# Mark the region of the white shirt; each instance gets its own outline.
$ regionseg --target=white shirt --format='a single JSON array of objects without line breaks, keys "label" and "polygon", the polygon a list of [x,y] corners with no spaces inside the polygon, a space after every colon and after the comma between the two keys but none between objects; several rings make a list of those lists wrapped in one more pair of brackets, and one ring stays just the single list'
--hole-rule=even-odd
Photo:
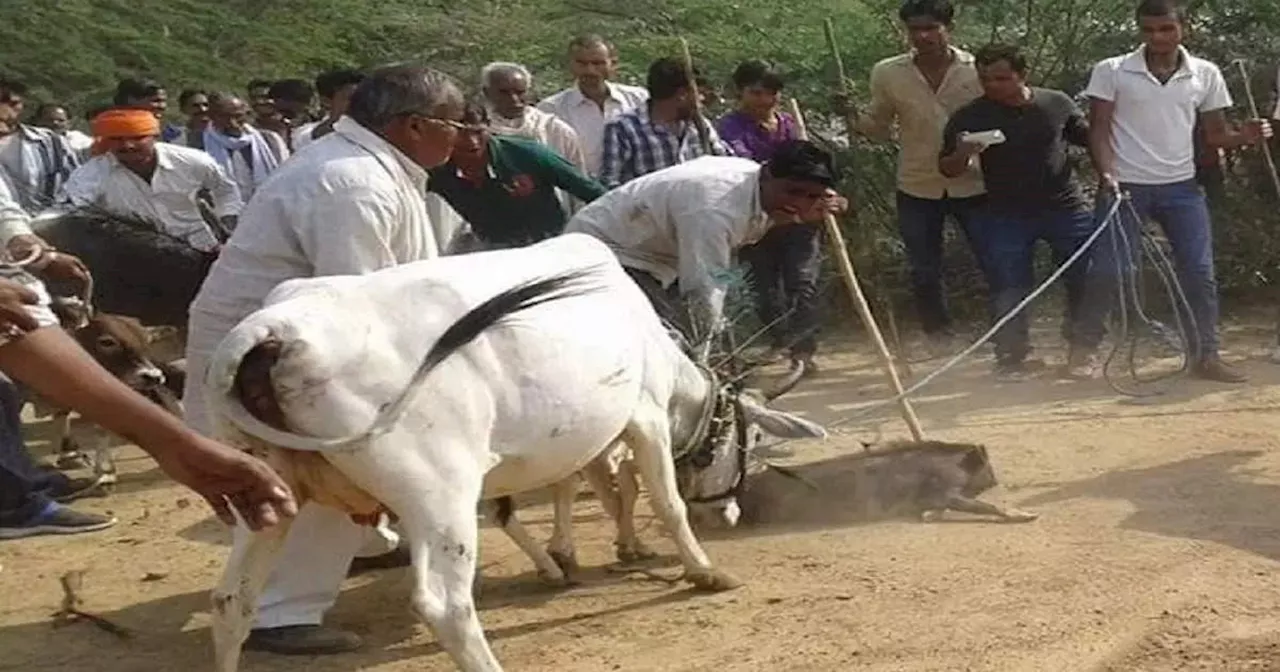
[{"label": "white shirt", "polygon": [[1114,177],[1121,183],[1155,185],[1176,183],[1194,179],[1196,172],[1193,133],[1199,114],[1232,107],[1233,102],[1220,69],[1213,63],[1193,56],[1180,46],[1181,66],[1164,85],[1150,72],[1145,59],[1145,46],[1133,52],[1101,61],[1094,68],[1085,95],[1096,99],[1115,103],[1111,142],[1115,155]]},{"label": "white shirt", "polygon": [[217,240],[201,213],[197,200],[197,192],[207,188],[214,203],[214,215],[219,218],[238,215],[243,205],[238,188],[212,158],[202,151],[169,143],[155,142],[157,161],[154,173],[149,183],[125,166],[110,152],[95,157],[73,172],[64,188],[60,203],[74,207],[95,205],[117,213],[134,215],[157,222],[171,235],[184,239],[195,248],[208,251],[217,247]]},{"label": "white shirt", "polygon": [[609,97],[605,99],[603,109],[594,102],[584,96],[576,85],[544,99],[536,107],[541,110],[553,114],[568,123],[576,132],[585,156],[587,173],[593,177],[598,176],[602,157],[605,124],[621,114],[644,106],[650,97],[647,90],[641,87],[611,83],[607,83]]},{"label": "white shirt", "polygon": [[614,189],[585,207],[568,222],[564,232],[584,232],[601,240],[614,251],[622,265],[650,273],[666,288],[678,280],[681,292],[699,298],[712,319],[706,324],[718,324],[736,249],[761,239],[769,227],[769,220],[760,205],[759,184],[761,164],[739,157],[702,157],[643,176]]},{"label": "white shirt", "polygon": [[213,343],[244,318],[261,307],[266,296],[279,284],[291,279],[321,276],[363,274],[396,265],[440,256],[424,197],[428,173],[388,142],[347,117],[336,123],[334,132],[316,141],[312,147],[284,164],[245,207],[235,231],[223,249],[191,307],[191,330],[200,342]]}]

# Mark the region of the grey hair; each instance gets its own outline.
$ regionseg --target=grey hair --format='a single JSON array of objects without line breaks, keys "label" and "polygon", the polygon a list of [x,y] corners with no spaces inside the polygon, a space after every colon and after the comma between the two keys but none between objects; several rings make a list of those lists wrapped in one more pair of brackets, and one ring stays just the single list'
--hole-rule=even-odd
[{"label": "grey hair", "polygon": [[409,114],[427,115],[442,105],[455,104],[460,108],[464,103],[464,96],[455,81],[444,73],[427,67],[404,64],[396,64],[375,69],[358,85],[352,95],[347,113],[354,121],[376,132],[398,117]]},{"label": "grey hair", "polygon": [[532,76],[528,69],[518,63],[506,62],[493,62],[486,65],[481,69],[480,76],[480,86],[482,90],[487,89],[492,78],[496,75],[506,75],[523,77],[531,86],[532,82]]}]

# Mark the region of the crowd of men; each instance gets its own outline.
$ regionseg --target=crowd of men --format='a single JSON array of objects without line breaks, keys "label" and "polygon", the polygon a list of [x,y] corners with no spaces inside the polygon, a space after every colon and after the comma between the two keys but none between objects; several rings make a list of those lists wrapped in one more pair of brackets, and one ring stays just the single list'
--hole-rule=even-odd
[{"label": "crowd of men", "polygon": [[[24,87],[0,80],[0,226],[14,258],[43,253],[26,271],[50,276],[80,273],[75,261],[39,245],[26,220],[91,205],[144,218],[218,258],[189,312],[185,403],[190,432],[142,410],[126,390],[91,400],[67,396],[71,406],[132,404],[134,426],[115,425],[160,457],[161,465],[226,511],[228,500],[265,523],[290,500],[261,466],[203,438],[211,429],[198,373],[226,333],[287,279],[361,273],[447,254],[526,246],[565,232],[583,232],[605,241],[664,318],[690,338],[722,329],[730,272],[739,260],[748,267],[773,353],[812,370],[818,330],[817,293],[822,216],[846,209],[830,153],[798,138],[797,121],[778,108],[785,81],[776,66],[760,60],[743,61],[731,74],[737,109],[711,124],[699,113],[709,80],[679,59],[662,58],[649,65],[644,88],[616,83],[617,50],[602,36],[573,39],[566,53],[575,84],[534,104],[532,74],[518,63],[491,63],[481,70],[475,99],[438,71],[405,65],[326,72],[314,80],[253,81],[243,93],[185,90],[177,98],[182,124],[164,125],[169,93],[157,81],[120,81],[112,107],[88,111],[90,135],[72,130],[65,106],[45,104],[24,120]],[[1196,178],[1196,146],[1226,149],[1262,142],[1272,131],[1262,119],[1231,128],[1223,112],[1233,105],[1220,70],[1182,47],[1185,15],[1175,0],[1141,0],[1136,11],[1142,46],[1096,64],[1087,89],[1088,114],[1064,92],[1028,86],[1028,59],[1014,47],[992,44],[972,54],[950,43],[955,11],[950,0],[904,0],[900,12],[912,49],[874,66],[868,108],[841,101],[853,127],[869,139],[899,141],[898,216],[922,329],[939,346],[954,338],[943,289],[942,240],[946,220],[959,224],[990,286],[992,312],[1000,316],[1031,291],[1033,246],[1044,239],[1060,262],[1078,249],[1117,195],[1126,193],[1138,215],[1159,222],[1169,239],[1192,312],[1194,373],[1223,383],[1245,381],[1218,356],[1217,307],[1208,208]],[[336,510],[304,506],[285,543],[287,573],[270,578],[248,647],[280,653],[312,654],[352,650],[361,644],[354,634],[321,624],[354,560],[404,562],[395,537],[357,526]],[[38,471],[16,438],[0,448],[0,538],[101,529],[114,521],[55,504],[75,496],[75,482]],[[1074,379],[1094,376],[1118,260],[1104,244],[1067,276],[1069,357],[1061,373]],[[0,317],[11,329],[0,349],[0,367],[18,379],[90,374],[13,364],[20,350],[54,332],[38,295],[12,284],[40,289],[32,275],[9,266],[0,289]],[[1025,317],[998,334],[996,373],[1014,379],[1043,366],[1031,353]],[[1102,182],[1099,203],[1086,201],[1068,147],[1087,151]],[[163,426],[186,447],[186,468],[176,468],[144,427]],[[19,410],[4,405],[4,436],[16,436]],[[1135,233],[1138,219],[1124,209],[1120,225]]]}]

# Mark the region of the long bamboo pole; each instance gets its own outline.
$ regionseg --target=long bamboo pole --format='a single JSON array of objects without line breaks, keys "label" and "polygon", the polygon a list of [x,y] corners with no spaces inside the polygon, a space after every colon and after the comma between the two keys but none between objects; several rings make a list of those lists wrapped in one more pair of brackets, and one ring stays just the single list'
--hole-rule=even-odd
[{"label": "long bamboo pole", "polygon": [[[1261,118],[1259,110],[1253,92],[1249,72],[1244,61],[1238,59],[1234,62],[1238,67],[1242,76],[1252,119],[1257,119]],[[1280,177],[1270,147],[1270,139],[1264,138],[1261,145],[1265,161],[1270,173],[1273,184],[1278,196],[1280,196]]]},{"label": "long bamboo pole", "polygon": [[[913,407],[908,399],[901,396],[904,390],[891,354],[862,289],[847,250],[844,238],[834,215],[828,213],[824,218],[825,229],[838,265],[856,309],[865,326],[872,335],[894,394],[899,397],[898,404],[904,419],[914,439],[918,441],[923,439],[923,432]],[[808,139],[807,128],[798,103],[795,99],[791,99],[791,110],[796,122],[798,134],[801,139]]]}]

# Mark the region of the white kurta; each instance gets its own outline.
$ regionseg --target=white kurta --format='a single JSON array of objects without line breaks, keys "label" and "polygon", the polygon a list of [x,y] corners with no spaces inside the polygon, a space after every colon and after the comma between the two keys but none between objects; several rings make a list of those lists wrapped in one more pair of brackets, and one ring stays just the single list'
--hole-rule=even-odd
[{"label": "white kurta", "polygon": [[214,204],[214,214],[219,218],[240,214],[243,205],[237,186],[212,158],[202,151],[167,143],[156,142],[157,165],[149,183],[119,162],[113,154],[105,153],[90,160],[71,174],[59,199],[59,206],[81,207],[95,205],[116,213],[140,216],[158,223],[170,234],[185,240],[194,247],[207,251],[217,248],[217,239],[202,215],[197,200],[197,193],[203,188],[209,191]]},{"label": "white kurta", "polygon": [[[282,165],[243,211],[239,224],[191,306],[187,352],[189,375],[183,399],[189,425],[206,434],[210,429],[202,382],[209,358],[229,330],[259,307],[271,290],[286,280],[316,276],[362,274],[395,265],[439,256],[439,250],[424,198],[427,172],[383,139],[347,117],[336,123],[334,131]],[[339,511],[312,504],[305,506],[287,536],[280,566],[286,570],[271,576],[259,605],[258,628],[318,623],[335,600],[353,555],[374,538]],[[244,529],[237,528],[237,544],[243,543]]]}]

